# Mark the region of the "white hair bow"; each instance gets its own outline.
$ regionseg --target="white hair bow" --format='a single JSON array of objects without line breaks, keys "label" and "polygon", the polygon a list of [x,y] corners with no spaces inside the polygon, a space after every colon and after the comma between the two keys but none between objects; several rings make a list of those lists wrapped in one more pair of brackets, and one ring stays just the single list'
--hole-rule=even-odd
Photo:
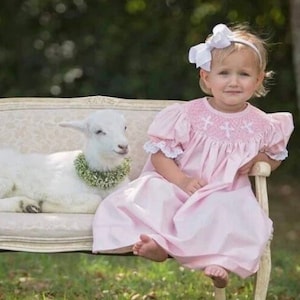
[{"label": "white hair bow", "polygon": [[219,49],[228,47],[233,42],[241,43],[247,45],[253,49],[258,55],[261,61],[261,56],[258,50],[254,45],[247,41],[240,39],[235,38],[233,33],[226,25],[222,24],[217,24],[213,29],[213,33],[211,37],[205,43],[201,43],[190,48],[189,53],[189,63],[195,63],[197,68],[200,67],[206,71],[210,71],[211,67],[211,58],[212,60],[211,51],[215,48]]}]

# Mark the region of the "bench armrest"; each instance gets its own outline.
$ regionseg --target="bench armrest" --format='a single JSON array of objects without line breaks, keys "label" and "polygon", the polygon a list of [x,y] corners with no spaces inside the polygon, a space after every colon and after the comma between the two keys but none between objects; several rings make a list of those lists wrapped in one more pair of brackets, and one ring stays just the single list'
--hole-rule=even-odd
[{"label": "bench armrest", "polygon": [[252,176],[258,176],[269,177],[271,173],[271,166],[267,163],[263,161],[258,161],[260,162],[255,163],[251,170],[249,175]]},{"label": "bench armrest", "polygon": [[[257,162],[253,167],[249,175],[255,177],[255,191],[257,199],[260,205],[267,215],[269,214],[269,208],[267,186],[267,178],[271,173],[271,168],[269,164],[265,162]],[[256,276],[254,294],[254,299],[257,300],[262,299],[266,299],[269,282],[270,278],[271,268],[271,254],[270,245],[271,239],[267,244],[263,254],[260,260],[260,266]]]},{"label": "bench armrest", "polygon": [[271,173],[271,167],[267,162],[259,161],[261,162],[256,162],[252,168],[249,175],[252,176],[256,176],[269,177]]}]

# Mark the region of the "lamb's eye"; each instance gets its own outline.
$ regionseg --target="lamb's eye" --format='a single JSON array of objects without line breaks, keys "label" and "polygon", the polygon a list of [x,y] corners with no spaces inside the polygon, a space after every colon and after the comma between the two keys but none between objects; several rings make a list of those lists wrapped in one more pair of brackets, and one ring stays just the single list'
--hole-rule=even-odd
[{"label": "lamb's eye", "polygon": [[124,128],[125,132],[127,130],[127,126],[125,126]]},{"label": "lamb's eye", "polygon": [[105,135],[106,133],[102,130],[100,129],[95,132],[97,136],[98,135]]}]

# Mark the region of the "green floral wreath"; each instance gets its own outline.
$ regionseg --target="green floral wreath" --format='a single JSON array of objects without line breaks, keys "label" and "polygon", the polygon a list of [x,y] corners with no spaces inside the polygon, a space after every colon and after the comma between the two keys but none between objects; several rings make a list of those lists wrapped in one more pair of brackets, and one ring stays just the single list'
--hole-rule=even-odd
[{"label": "green floral wreath", "polygon": [[99,188],[105,190],[112,188],[116,186],[129,174],[130,170],[130,159],[126,157],[121,165],[109,171],[99,171],[90,169],[83,153],[80,153],[77,157],[74,162],[75,168],[79,177],[83,180],[90,186]]}]

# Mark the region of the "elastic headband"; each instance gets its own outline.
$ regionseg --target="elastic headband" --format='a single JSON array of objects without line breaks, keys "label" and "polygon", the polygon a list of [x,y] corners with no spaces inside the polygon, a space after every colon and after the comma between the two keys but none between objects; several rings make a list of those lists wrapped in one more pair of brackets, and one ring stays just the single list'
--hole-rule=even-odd
[{"label": "elastic headband", "polygon": [[254,50],[257,54],[261,64],[262,62],[262,58],[260,53],[256,46],[248,41],[234,37],[234,33],[224,24],[217,24],[213,29],[213,33],[211,37],[205,43],[201,43],[190,48],[189,53],[189,63],[195,63],[197,68],[201,68],[209,72],[211,68],[211,59],[212,61],[211,51],[215,48],[221,49],[229,46],[233,43],[240,43],[248,46]]}]

